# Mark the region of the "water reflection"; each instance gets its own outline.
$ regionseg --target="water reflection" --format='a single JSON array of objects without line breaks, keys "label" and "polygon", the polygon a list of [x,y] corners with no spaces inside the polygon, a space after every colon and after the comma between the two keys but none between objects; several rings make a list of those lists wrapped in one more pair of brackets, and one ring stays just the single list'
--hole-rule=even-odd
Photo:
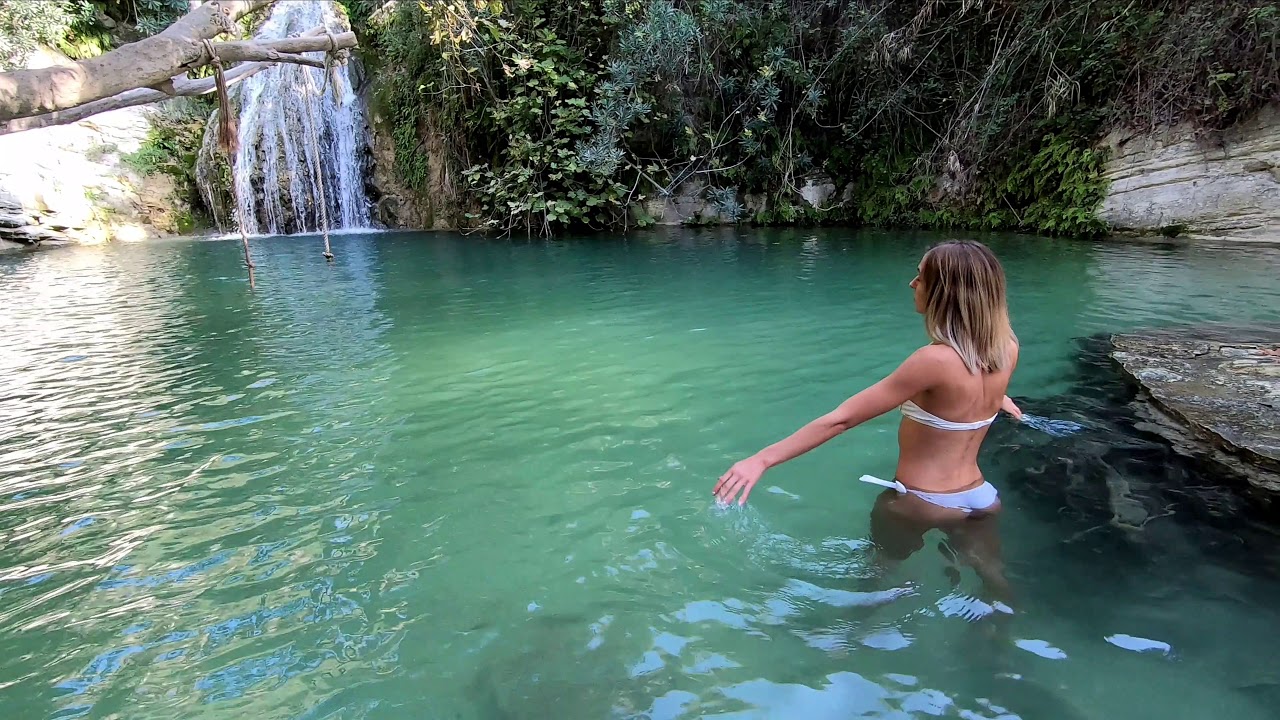
[{"label": "water reflection", "polygon": [[[921,337],[911,308],[897,299],[928,236],[764,231],[748,238],[722,230],[606,243],[497,243],[404,235],[341,237],[336,265],[325,264],[314,241],[260,240],[258,288],[248,293],[234,244],[183,243],[58,251],[0,260],[0,295],[14,311],[0,356],[10,369],[0,383],[0,631],[10,642],[0,660],[0,703],[15,717],[404,718],[637,717],[972,717],[1267,716],[1279,686],[1265,668],[1277,627],[1274,532],[1218,477],[1147,431],[1096,342],[1069,342],[1117,324],[1261,314],[1272,256],[1047,243],[997,237],[1021,295],[1017,323],[1028,346],[1015,395],[1039,423],[997,423],[984,462],[1009,508],[1002,532],[1014,601],[1003,607],[983,592],[978,577],[934,550],[938,536],[890,574],[876,569],[867,519],[875,496],[854,480],[892,461],[892,422],[871,423],[841,448],[780,474],[745,508],[715,507],[707,483],[725,459],[883,372]],[[1226,273],[1240,293],[1166,301],[1171,286]]]},{"label": "water reflection", "polygon": [[[342,502],[339,497],[296,503],[299,488],[279,484],[305,468],[341,466],[338,487],[356,490],[375,470],[368,460],[349,464],[377,436],[351,435],[351,427],[377,422],[359,417],[368,391],[337,380],[344,364],[368,366],[382,357],[376,338],[383,328],[371,272],[373,242],[365,237],[346,244],[341,270],[304,260],[301,246],[278,244],[260,266],[259,291],[249,296],[240,285],[233,258],[222,258],[213,242],[154,248],[41,253],[9,271],[6,294],[41,300],[40,313],[19,313],[4,358],[13,371],[4,382],[0,533],[7,560],[0,572],[0,625],[22,638],[39,629],[45,633],[39,645],[54,648],[90,628],[98,638],[113,631],[119,639],[74,671],[74,654],[34,652],[0,662],[4,678],[52,672],[57,695],[12,700],[37,718],[42,703],[52,701],[64,716],[97,714],[122,684],[142,693],[166,673],[178,677],[254,639],[356,616],[361,603],[335,588],[335,575],[370,554],[374,545],[376,511],[337,515],[342,531],[303,536],[289,531]],[[228,700],[255,688],[312,671],[325,656],[341,656],[339,648],[304,653],[289,645],[234,662],[216,661],[194,686],[203,702]],[[349,626],[340,647],[387,643],[386,630],[369,636]],[[224,615],[211,623],[206,608],[221,595]],[[204,558],[193,562],[172,563],[202,551]],[[316,424],[315,407],[323,406],[325,419]],[[271,426],[267,439],[254,426]]]}]

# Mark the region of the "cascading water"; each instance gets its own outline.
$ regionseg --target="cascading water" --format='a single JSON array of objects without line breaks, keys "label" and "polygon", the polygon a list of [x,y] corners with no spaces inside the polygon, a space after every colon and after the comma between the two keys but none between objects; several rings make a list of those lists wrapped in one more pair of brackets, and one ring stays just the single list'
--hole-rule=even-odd
[{"label": "cascading water", "polygon": [[[369,204],[364,187],[364,163],[368,134],[364,114],[346,64],[332,68],[338,80],[335,88],[324,70],[282,62],[249,78],[232,89],[238,109],[239,146],[231,179],[244,232],[251,235],[321,232],[325,220],[329,230],[370,228]],[[335,34],[350,30],[334,3],[328,0],[300,1],[276,2],[269,16],[254,36],[259,39],[280,39],[322,27]],[[199,173],[202,192],[210,208],[219,205],[218,173],[204,170]],[[206,133],[207,148],[217,132]],[[325,53],[306,54],[322,60]],[[317,173],[323,191],[317,188]]]}]

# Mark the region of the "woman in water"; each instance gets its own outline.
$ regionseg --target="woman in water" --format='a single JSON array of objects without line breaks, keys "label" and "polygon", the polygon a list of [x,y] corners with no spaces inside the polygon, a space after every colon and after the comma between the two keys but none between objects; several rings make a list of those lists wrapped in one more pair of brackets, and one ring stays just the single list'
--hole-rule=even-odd
[{"label": "woman in water", "polygon": [[924,316],[925,330],[932,342],[911,354],[895,371],[784,439],[733,465],[717,482],[713,491],[721,502],[743,502],[766,470],[792,459],[869,420],[899,407],[903,417],[898,430],[899,454],[894,483],[864,476],[863,480],[891,487],[878,496],[871,514],[872,544],[893,560],[902,560],[923,546],[923,534],[936,527],[948,534],[955,552],[975,569],[988,587],[1001,596],[1008,596],[994,524],[1001,507],[997,490],[985,480],[977,462],[980,446],[1001,408],[1020,420],[1021,412],[1005,394],[1018,358],[1018,344],[1008,317],[1005,274],[998,260],[987,247],[977,242],[956,241],[939,244],[925,254],[911,283],[916,311]]}]

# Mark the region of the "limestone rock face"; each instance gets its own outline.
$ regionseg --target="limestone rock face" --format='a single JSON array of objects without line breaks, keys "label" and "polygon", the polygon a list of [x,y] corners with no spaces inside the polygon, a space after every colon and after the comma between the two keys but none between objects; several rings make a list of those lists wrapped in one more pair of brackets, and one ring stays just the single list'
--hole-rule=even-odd
[{"label": "limestone rock face", "polygon": [[719,214],[705,199],[706,183],[696,179],[681,185],[670,197],[656,197],[648,201],[645,210],[657,225],[679,225],[702,218],[715,218],[718,222]]},{"label": "limestone rock face", "polygon": [[[30,245],[45,242],[97,243],[113,239],[137,240],[177,233],[177,218],[182,209],[173,196],[174,182],[167,174],[143,175],[125,163],[122,157],[139,149],[151,129],[150,114],[157,110],[145,106],[108,111],[70,125],[42,128],[0,136],[0,240]],[[33,68],[65,61],[46,53],[28,64]]]},{"label": "limestone rock face", "polygon": [[373,204],[373,220],[383,227],[394,229],[447,229],[453,226],[450,215],[454,213],[456,203],[448,183],[443,159],[446,152],[443,138],[429,130],[420,132],[422,143],[421,152],[426,154],[429,189],[426,193],[415,192],[400,179],[396,166],[396,146],[386,119],[375,114],[371,116],[370,129],[371,174],[369,182]]},{"label": "limestone rock face", "polygon": [[831,178],[825,175],[817,175],[806,178],[804,184],[800,190],[800,196],[813,208],[826,208],[831,202],[832,198],[836,195],[837,189]]},{"label": "limestone rock face", "polygon": [[1098,214],[1115,230],[1146,232],[1174,229],[1184,234],[1225,237],[1242,240],[1280,240],[1280,105],[1272,104],[1245,123],[1220,133],[1207,133],[1182,126],[1149,136],[1114,130],[1103,142],[1111,154],[1105,174],[1111,185]]}]

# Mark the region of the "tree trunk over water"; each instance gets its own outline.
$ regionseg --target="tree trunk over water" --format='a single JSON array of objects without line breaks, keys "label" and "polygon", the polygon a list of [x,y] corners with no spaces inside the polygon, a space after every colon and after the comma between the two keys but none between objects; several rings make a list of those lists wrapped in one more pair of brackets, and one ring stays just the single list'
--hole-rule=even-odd
[{"label": "tree trunk over water", "polygon": [[[211,94],[217,89],[214,77],[197,80],[174,78],[172,92],[168,93],[150,88],[141,88],[124,92],[114,96],[91,102],[66,110],[30,117],[18,118],[5,122],[0,122],[0,136],[26,130],[72,123],[103,112],[159,102],[177,96],[195,96]],[[226,82],[229,87],[273,65],[267,62],[245,63],[226,72]]]},{"label": "tree trunk over water", "polygon": [[[297,37],[271,41],[206,42],[223,33],[237,31],[236,21],[248,13],[271,5],[276,0],[212,0],[202,3],[157,35],[131,43],[99,56],[67,66],[0,73],[0,133],[71,122],[105,110],[139,104],[179,94],[195,94],[184,76],[186,71],[212,63],[215,55],[222,63],[249,61],[297,63],[323,67],[323,63],[298,53],[349,49],[357,45],[354,33],[329,34],[321,28]],[[89,112],[67,112],[92,103],[103,103]]]}]

